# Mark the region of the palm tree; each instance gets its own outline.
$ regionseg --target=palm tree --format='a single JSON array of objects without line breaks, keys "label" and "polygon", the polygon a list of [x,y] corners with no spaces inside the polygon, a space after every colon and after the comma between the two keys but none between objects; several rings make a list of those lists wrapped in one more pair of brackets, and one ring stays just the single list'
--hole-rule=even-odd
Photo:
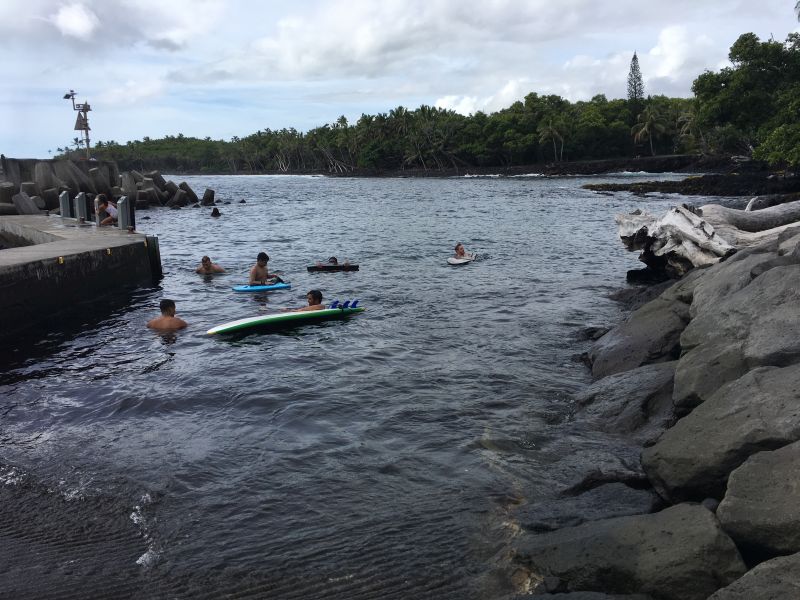
[{"label": "palm tree", "polygon": [[645,139],[650,141],[651,156],[655,156],[653,142],[653,138],[658,134],[663,134],[666,129],[666,125],[662,116],[657,109],[648,105],[638,117],[638,123],[632,127],[631,132],[634,136],[634,141],[638,143]]},{"label": "palm tree", "polygon": [[705,138],[702,131],[697,122],[697,118],[695,113],[692,109],[682,112],[676,121],[679,128],[679,133],[681,137],[688,137],[700,143],[701,151],[705,154],[707,151],[707,146]]},{"label": "palm tree", "polygon": [[539,137],[539,143],[545,143],[548,139],[552,141],[554,153],[554,161],[558,162],[558,158],[556,142],[557,139],[562,142],[562,150],[563,148],[563,137],[553,124],[552,119],[550,119],[547,124],[540,125],[538,129]]}]

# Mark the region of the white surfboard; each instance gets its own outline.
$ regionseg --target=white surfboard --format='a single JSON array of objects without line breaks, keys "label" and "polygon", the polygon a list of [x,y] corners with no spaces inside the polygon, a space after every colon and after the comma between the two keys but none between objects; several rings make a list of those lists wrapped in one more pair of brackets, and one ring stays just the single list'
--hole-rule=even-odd
[{"label": "white surfboard", "polygon": [[447,259],[448,264],[453,265],[461,265],[466,264],[475,260],[478,255],[474,253],[466,253],[464,257],[461,258],[451,257]]}]

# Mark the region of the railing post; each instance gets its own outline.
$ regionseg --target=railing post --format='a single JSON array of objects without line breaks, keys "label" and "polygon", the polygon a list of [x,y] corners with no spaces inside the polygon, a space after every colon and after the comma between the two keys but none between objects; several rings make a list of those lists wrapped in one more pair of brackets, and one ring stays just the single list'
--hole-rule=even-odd
[{"label": "railing post", "polygon": [[117,202],[118,216],[118,226],[121,232],[129,229],[133,229],[133,224],[131,218],[131,207],[129,202],[127,196],[121,196]]},{"label": "railing post", "polygon": [[73,218],[73,213],[68,191],[62,191],[59,196],[60,216],[63,218]]},{"label": "railing post", "polygon": [[99,204],[99,200],[97,194],[94,199],[94,206],[95,222],[96,226],[100,227],[101,218],[100,220]]},{"label": "railing post", "polygon": [[87,218],[86,195],[84,192],[79,192],[76,196],[74,200],[75,212],[75,216],[81,223],[85,223]]}]

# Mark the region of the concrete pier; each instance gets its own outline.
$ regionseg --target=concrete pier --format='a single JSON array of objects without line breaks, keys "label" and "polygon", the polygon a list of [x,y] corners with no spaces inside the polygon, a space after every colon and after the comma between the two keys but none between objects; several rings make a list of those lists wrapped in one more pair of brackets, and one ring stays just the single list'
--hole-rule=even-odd
[{"label": "concrete pier", "polygon": [[77,220],[50,216],[0,216],[0,243],[10,247],[0,250],[0,338],[16,335],[43,319],[121,288],[151,285],[162,275],[157,237],[123,231],[115,227],[97,227],[92,224],[80,224]]}]

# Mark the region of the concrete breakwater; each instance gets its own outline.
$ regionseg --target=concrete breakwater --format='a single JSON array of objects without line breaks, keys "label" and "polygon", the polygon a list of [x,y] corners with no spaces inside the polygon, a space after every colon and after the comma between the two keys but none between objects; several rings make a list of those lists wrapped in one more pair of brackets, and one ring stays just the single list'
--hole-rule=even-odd
[{"label": "concrete breakwater", "polygon": [[0,241],[7,247],[0,251],[0,337],[11,337],[44,319],[68,310],[78,304],[100,298],[108,292],[140,285],[151,285],[160,274],[160,258],[157,237],[119,230],[114,227],[98,227],[71,219],[40,215],[0,216]]},{"label": "concrete breakwater", "polygon": [[3,156],[0,162],[0,215],[35,214],[56,211],[59,207],[59,195],[66,190],[72,201],[82,191],[90,202],[96,194],[104,194],[111,200],[126,196],[139,210],[154,206],[183,207],[191,204],[214,205],[215,190],[206,189],[201,199],[185,181],[179,184],[166,180],[157,170],[145,174],[135,171],[120,173],[114,161],[83,161],[59,160],[16,159]]},{"label": "concrete breakwater", "polygon": [[544,507],[522,505],[516,516],[526,532],[517,539],[518,580],[525,579],[533,592],[555,598],[632,598],[662,600],[793,598],[800,596],[800,488],[795,479],[800,466],[800,226],[784,230],[776,240],[747,248],[710,267],[693,270],[595,342],[588,356],[597,381],[573,401],[571,423],[591,426],[617,440],[616,456],[598,456],[596,468],[563,493],[564,502],[557,519]]}]

